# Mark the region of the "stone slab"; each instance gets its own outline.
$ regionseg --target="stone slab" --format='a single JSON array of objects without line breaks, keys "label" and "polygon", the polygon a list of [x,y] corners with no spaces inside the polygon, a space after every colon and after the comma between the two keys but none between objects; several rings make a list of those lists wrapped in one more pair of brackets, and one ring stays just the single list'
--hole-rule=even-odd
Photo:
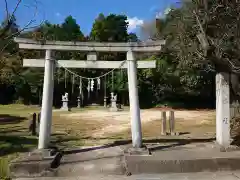
[{"label": "stone slab", "polygon": [[148,156],[134,155],[135,156],[129,155],[125,155],[126,165],[127,172],[134,174],[151,173],[155,174],[160,173],[182,173],[197,172],[208,171],[212,172],[217,171],[221,171],[240,170],[239,162],[240,164],[240,151],[222,152],[221,153],[219,149],[202,147],[199,146],[197,150],[191,149],[189,144],[189,147],[184,149],[174,149],[158,150],[151,153],[153,154]]},{"label": "stone slab", "polygon": [[62,159],[61,164],[61,166],[59,167],[56,175],[61,177],[76,176],[82,176],[91,174],[92,175],[99,175],[103,174],[108,175],[124,175],[126,171],[125,166],[123,151],[120,147],[106,147],[102,146],[104,147],[98,147],[79,149],[73,150],[66,152]]},{"label": "stone slab", "polygon": [[96,175],[101,175],[99,174],[106,175],[125,175],[126,170],[125,169],[123,156],[118,156],[120,157],[115,157],[107,158],[97,159],[86,161],[71,163],[62,163],[60,167],[58,169],[56,174],[55,175],[59,177],[79,176]]},{"label": "stone slab", "polygon": [[[229,152],[222,152],[212,143],[193,143],[178,147],[174,147],[163,149],[164,145],[160,144],[161,150],[156,150],[156,145],[154,146],[155,150],[151,150],[152,155],[146,154],[132,154],[127,151],[132,152],[132,149],[127,145],[112,147],[109,145],[97,147],[91,147],[80,149],[65,151],[61,161],[61,165],[49,174],[46,176],[64,177],[68,179],[71,177],[78,177],[91,175],[92,176],[114,176],[118,175],[118,177],[143,177],[142,174],[148,175],[152,174],[155,176],[161,177],[161,180],[167,179],[171,180],[184,178],[187,180],[190,179],[204,179],[206,176],[196,177],[188,175],[186,179],[185,174],[190,174],[194,175],[200,173],[205,172],[205,174],[218,174],[219,178],[225,177],[231,180],[239,176],[230,174],[220,174],[219,171],[225,171],[240,170],[240,151],[237,150]],[[175,176],[171,173],[181,173]],[[146,149],[140,149],[146,152]],[[148,145],[149,147],[154,145]],[[171,177],[170,179],[166,177]],[[45,165],[49,168],[49,166]]]},{"label": "stone slab", "polygon": [[123,155],[123,149],[120,147],[110,147],[106,145],[107,146],[84,147],[86,148],[67,150],[69,151],[65,151],[61,161],[63,163],[71,163],[89,161],[99,159],[115,157],[118,157]]},{"label": "stone slab", "polygon": [[[152,174],[146,174],[127,176],[118,176],[108,175],[110,176],[103,175],[97,176],[93,175],[85,176],[72,177],[68,177],[67,180],[239,180],[240,178],[235,175],[240,173],[238,172],[240,171],[228,171],[224,172],[211,172],[191,173],[171,174],[156,175]],[[32,178],[30,179],[20,178],[14,180],[66,180],[66,177],[56,177],[52,178],[48,177],[50,178]]]},{"label": "stone slab", "polygon": [[55,169],[59,166],[61,157],[62,157],[62,153],[58,152],[53,155],[52,155],[50,150],[49,152],[45,151],[42,153],[38,151],[33,151],[35,152],[27,153],[23,154],[23,155],[11,162],[9,167],[10,169],[11,177],[23,177],[42,176],[53,176],[55,172]]}]

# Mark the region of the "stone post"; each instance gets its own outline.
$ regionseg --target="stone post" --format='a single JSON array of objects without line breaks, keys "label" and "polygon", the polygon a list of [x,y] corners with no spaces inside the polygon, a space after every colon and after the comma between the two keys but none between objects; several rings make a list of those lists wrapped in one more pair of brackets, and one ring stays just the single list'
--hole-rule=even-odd
[{"label": "stone post", "polygon": [[107,108],[107,98],[108,97],[104,96],[104,107]]},{"label": "stone post", "polygon": [[131,126],[132,138],[133,148],[141,148],[142,146],[142,139],[141,120],[140,116],[139,99],[138,95],[137,78],[137,66],[133,51],[129,51],[127,52],[128,72],[128,84],[129,94],[130,110],[131,122]]},{"label": "stone post", "polygon": [[167,135],[166,130],[167,129],[166,124],[167,126],[166,119],[167,119],[166,116],[166,111],[163,111],[161,112],[162,116],[162,122],[161,131],[161,135]]},{"label": "stone post", "polygon": [[44,77],[43,92],[42,103],[41,114],[40,125],[39,140],[38,145],[38,149],[47,149],[50,142],[51,129],[52,119],[52,109],[53,99],[54,79],[54,72],[55,64],[53,59],[51,59],[51,50],[46,50],[45,64]]},{"label": "stone post", "polygon": [[40,124],[41,113],[38,113],[37,122],[38,120],[38,127]]},{"label": "stone post", "polygon": [[77,108],[81,108],[81,97],[79,95],[77,98]]},{"label": "stone post", "polygon": [[225,148],[229,147],[230,143],[230,99],[229,80],[229,74],[227,73],[221,72],[216,75],[216,140],[219,145],[224,148]]},{"label": "stone post", "polygon": [[36,131],[37,125],[36,127],[37,123],[37,114],[35,113],[33,113],[32,120],[30,121],[29,130],[31,133],[31,135],[35,136],[36,135]]},{"label": "stone post", "polygon": [[173,135],[171,136],[176,135],[175,130],[175,120],[174,111],[170,111],[169,114],[169,124],[170,134]]}]

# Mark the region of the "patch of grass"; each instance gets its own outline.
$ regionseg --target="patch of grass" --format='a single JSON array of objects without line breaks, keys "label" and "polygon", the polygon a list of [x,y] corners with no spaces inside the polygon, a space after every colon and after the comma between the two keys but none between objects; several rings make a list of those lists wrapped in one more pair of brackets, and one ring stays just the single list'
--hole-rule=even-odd
[{"label": "patch of grass", "polygon": [[13,116],[28,117],[30,114],[31,113],[35,112],[40,110],[40,107],[36,106],[27,106],[19,104],[13,104],[9,105],[0,105],[0,114],[8,114]]},{"label": "patch of grass", "polygon": [[0,153],[0,157],[3,156],[9,155],[17,153],[25,152],[28,151],[36,146],[37,142],[37,138],[36,137],[26,136],[8,135],[1,135],[0,133],[0,149],[1,149]]},{"label": "patch of grass", "polygon": [[34,148],[37,144],[37,139],[36,137],[26,136],[22,136],[21,134],[17,135],[12,135],[8,133],[6,134],[1,134],[0,132],[0,179],[7,179],[9,176],[9,162],[13,159],[17,157],[20,153],[24,152],[29,151]]},{"label": "patch of grass", "polygon": [[9,173],[8,164],[9,162],[7,158],[1,158],[0,161],[0,179],[4,179],[8,177]]},{"label": "patch of grass", "polygon": [[0,158],[0,179],[5,179],[9,178],[9,171],[8,166],[9,162],[8,158]]}]

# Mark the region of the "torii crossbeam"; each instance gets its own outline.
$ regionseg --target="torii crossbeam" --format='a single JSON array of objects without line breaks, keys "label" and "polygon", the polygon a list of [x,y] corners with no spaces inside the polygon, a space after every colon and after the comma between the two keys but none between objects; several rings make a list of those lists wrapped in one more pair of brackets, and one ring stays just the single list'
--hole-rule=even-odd
[{"label": "torii crossbeam", "polygon": [[134,54],[136,52],[156,52],[160,51],[162,47],[165,43],[165,41],[160,41],[144,43],[115,43],[81,42],[73,42],[51,41],[46,41],[44,42],[21,38],[15,38],[15,42],[19,43],[19,48],[26,49],[31,49],[46,50],[46,54],[45,59],[24,59],[23,64],[26,67],[45,67],[44,78],[43,93],[41,114],[40,127],[39,140],[38,149],[47,149],[50,141],[51,128],[53,95],[54,81],[54,77],[55,61],[51,55],[51,50],[58,50],[65,51],[63,50],[74,51],[82,51],[89,52],[88,59],[87,61],[70,60],[58,60],[58,63],[67,68],[106,68],[104,69],[112,68],[116,68],[120,66],[121,62],[117,61],[97,61],[95,52],[126,52],[127,55],[126,62],[121,68],[128,68],[128,75],[129,97],[130,107],[131,123],[132,139],[133,147],[138,148],[142,147],[142,137],[140,113],[138,93],[137,84],[137,68],[155,68],[157,62],[153,61],[136,61]]},{"label": "torii crossbeam", "polygon": [[[126,69],[128,68],[127,63],[122,64],[122,62],[120,61],[101,61],[95,60],[97,61],[89,60],[57,60],[57,61],[59,64],[56,64],[56,67],[62,67],[62,66],[66,68],[78,68],[97,69],[112,69],[119,68]],[[23,66],[26,67],[44,67],[45,65],[45,59],[24,59],[23,62]],[[137,68],[139,69],[152,68],[156,68],[156,61],[154,60],[150,60],[152,61],[138,61],[137,64]],[[59,66],[60,63],[61,66]]]}]

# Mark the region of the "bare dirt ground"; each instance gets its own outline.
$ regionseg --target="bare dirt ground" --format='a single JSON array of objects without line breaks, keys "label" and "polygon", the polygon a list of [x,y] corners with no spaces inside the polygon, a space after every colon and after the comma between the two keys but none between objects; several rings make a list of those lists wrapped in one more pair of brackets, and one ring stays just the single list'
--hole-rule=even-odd
[{"label": "bare dirt ground", "polygon": [[[110,112],[107,110],[87,110],[89,111],[85,111],[68,114],[63,114],[59,115],[67,119],[75,120],[88,121],[92,121],[90,120],[96,121],[107,123],[107,125],[95,131],[92,135],[92,137],[99,138],[103,137],[109,134],[115,134],[120,132],[125,131],[130,128],[131,124],[130,119],[130,115],[129,111]],[[194,111],[184,110],[176,110],[175,113],[175,117],[181,124],[196,125],[203,125],[212,124],[213,118],[215,114],[215,111],[207,110],[198,110]],[[147,124],[157,120],[160,121],[161,117],[161,109],[148,109],[146,110],[141,110],[141,118],[142,124]],[[167,116],[168,118],[169,114],[167,111]]]}]

